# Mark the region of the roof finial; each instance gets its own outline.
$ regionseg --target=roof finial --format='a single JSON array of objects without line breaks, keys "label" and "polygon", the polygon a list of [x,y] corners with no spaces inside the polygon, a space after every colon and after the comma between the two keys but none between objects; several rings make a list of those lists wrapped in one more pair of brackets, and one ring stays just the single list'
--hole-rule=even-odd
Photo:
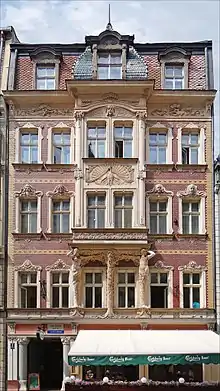
[{"label": "roof finial", "polygon": [[109,3],[109,10],[108,19],[108,23],[106,27],[106,30],[113,30],[113,28],[111,22],[111,6]]}]

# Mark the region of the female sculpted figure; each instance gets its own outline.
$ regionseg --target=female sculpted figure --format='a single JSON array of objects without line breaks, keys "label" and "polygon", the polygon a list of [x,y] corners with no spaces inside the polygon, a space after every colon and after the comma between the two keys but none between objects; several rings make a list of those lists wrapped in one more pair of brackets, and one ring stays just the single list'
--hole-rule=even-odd
[{"label": "female sculpted figure", "polygon": [[142,249],[141,252],[141,256],[139,264],[139,304],[140,308],[148,308],[148,304],[146,304],[146,298],[145,300],[146,292],[146,286],[148,281],[149,273],[149,268],[148,263],[149,259],[150,259],[156,255],[153,251],[147,251],[146,249]]},{"label": "female sculpted figure", "polygon": [[67,254],[69,256],[71,256],[72,260],[72,264],[70,269],[69,280],[70,290],[72,287],[72,293],[70,306],[73,308],[78,308],[79,306],[79,302],[78,304],[79,299],[78,295],[79,281],[79,276],[81,267],[79,259],[78,250],[76,247],[75,249],[71,249]]}]

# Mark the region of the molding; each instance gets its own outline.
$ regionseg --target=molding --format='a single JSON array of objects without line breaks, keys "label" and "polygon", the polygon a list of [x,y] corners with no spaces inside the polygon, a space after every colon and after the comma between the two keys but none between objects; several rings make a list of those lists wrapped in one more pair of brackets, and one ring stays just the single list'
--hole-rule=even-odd
[{"label": "molding", "polygon": [[52,198],[56,198],[61,199],[67,197],[69,198],[74,196],[74,192],[73,191],[69,191],[65,186],[60,184],[55,187],[53,191],[49,191],[45,194],[49,197]]},{"label": "molding", "polygon": [[156,184],[152,189],[146,192],[147,195],[150,195],[165,196],[163,195],[171,197],[174,195],[172,191],[165,190],[167,189],[161,184]]},{"label": "molding", "polygon": [[25,272],[34,272],[41,271],[42,269],[42,267],[37,265],[34,265],[31,261],[27,259],[28,260],[26,260],[20,265],[15,267],[14,270],[14,271]]},{"label": "molding", "polygon": [[196,185],[195,184],[191,184],[187,186],[186,189],[181,191],[177,192],[177,196],[180,197],[190,197],[188,198],[197,197],[206,197],[206,192],[202,191],[199,191]]},{"label": "molding", "polygon": [[88,183],[94,183],[100,185],[104,185],[111,186],[125,184],[130,184],[134,182],[134,169],[132,166],[128,166],[124,164],[105,164],[103,165],[91,165],[86,168],[86,177],[85,181]]},{"label": "molding", "polygon": [[69,271],[70,270],[70,266],[65,263],[62,259],[59,259],[56,261],[51,265],[49,265],[44,269],[47,271],[61,271],[65,270]]},{"label": "molding", "polygon": [[178,270],[181,271],[191,271],[189,272],[198,271],[205,271],[207,270],[206,266],[199,265],[194,261],[190,261],[189,263],[183,266],[178,267]]},{"label": "molding", "polygon": [[29,184],[27,184],[23,186],[20,191],[16,191],[15,193],[15,197],[24,198],[28,198],[28,199],[40,197],[44,196],[42,191],[38,191]]},{"label": "molding", "polygon": [[167,265],[162,261],[157,261],[155,264],[150,267],[150,270],[155,269],[159,269],[170,270],[174,270],[174,267],[173,266]]}]

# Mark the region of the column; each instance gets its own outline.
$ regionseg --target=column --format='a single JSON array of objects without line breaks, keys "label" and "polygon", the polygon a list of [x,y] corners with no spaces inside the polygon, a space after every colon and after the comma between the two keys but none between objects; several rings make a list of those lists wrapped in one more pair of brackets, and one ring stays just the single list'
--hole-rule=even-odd
[{"label": "column", "polygon": [[15,380],[18,378],[17,369],[18,350],[17,349],[17,338],[12,337],[10,338],[9,336],[8,343],[8,380]]},{"label": "column", "polygon": [[80,111],[79,112],[75,112],[76,126],[76,154],[75,158],[76,162],[76,169],[74,173],[75,181],[75,226],[78,227],[83,225],[83,221],[82,215],[83,217],[82,208],[82,199],[81,182],[83,175],[82,170],[82,166],[83,162],[82,157],[84,157],[84,154],[85,150],[83,141],[84,137],[83,121],[84,113]]},{"label": "column", "polygon": [[107,310],[104,316],[105,318],[109,318],[114,317],[114,273],[115,261],[114,256],[112,252],[108,252],[107,259],[107,273],[106,292],[106,298]]},{"label": "column", "polygon": [[28,338],[24,337],[25,338],[20,338],[18,339],[19,347],[19,375],[20,391],[26,391],[27,389],[27,350],[28,342],[29,342]]},{"label": "column", "polygon": [[[70,376],[69,369],[68,359],[68,355],[70,348],[70,337],[63,337],[62,336],[61,341],[63,345],[63,381],[65,378]],[[62,385],[61,391],[65,390],[65,386],[64,381]]]}]

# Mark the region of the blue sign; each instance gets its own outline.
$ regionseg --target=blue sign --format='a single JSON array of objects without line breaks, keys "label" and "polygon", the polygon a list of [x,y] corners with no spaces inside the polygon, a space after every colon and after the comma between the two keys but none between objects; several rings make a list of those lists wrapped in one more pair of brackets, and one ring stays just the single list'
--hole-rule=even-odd
[{"label": "blue sign", "polygon": [[64,330],[60,329],[61,330],[52,329],[48,329],[47,332],[49,334],[64,334]]}]

